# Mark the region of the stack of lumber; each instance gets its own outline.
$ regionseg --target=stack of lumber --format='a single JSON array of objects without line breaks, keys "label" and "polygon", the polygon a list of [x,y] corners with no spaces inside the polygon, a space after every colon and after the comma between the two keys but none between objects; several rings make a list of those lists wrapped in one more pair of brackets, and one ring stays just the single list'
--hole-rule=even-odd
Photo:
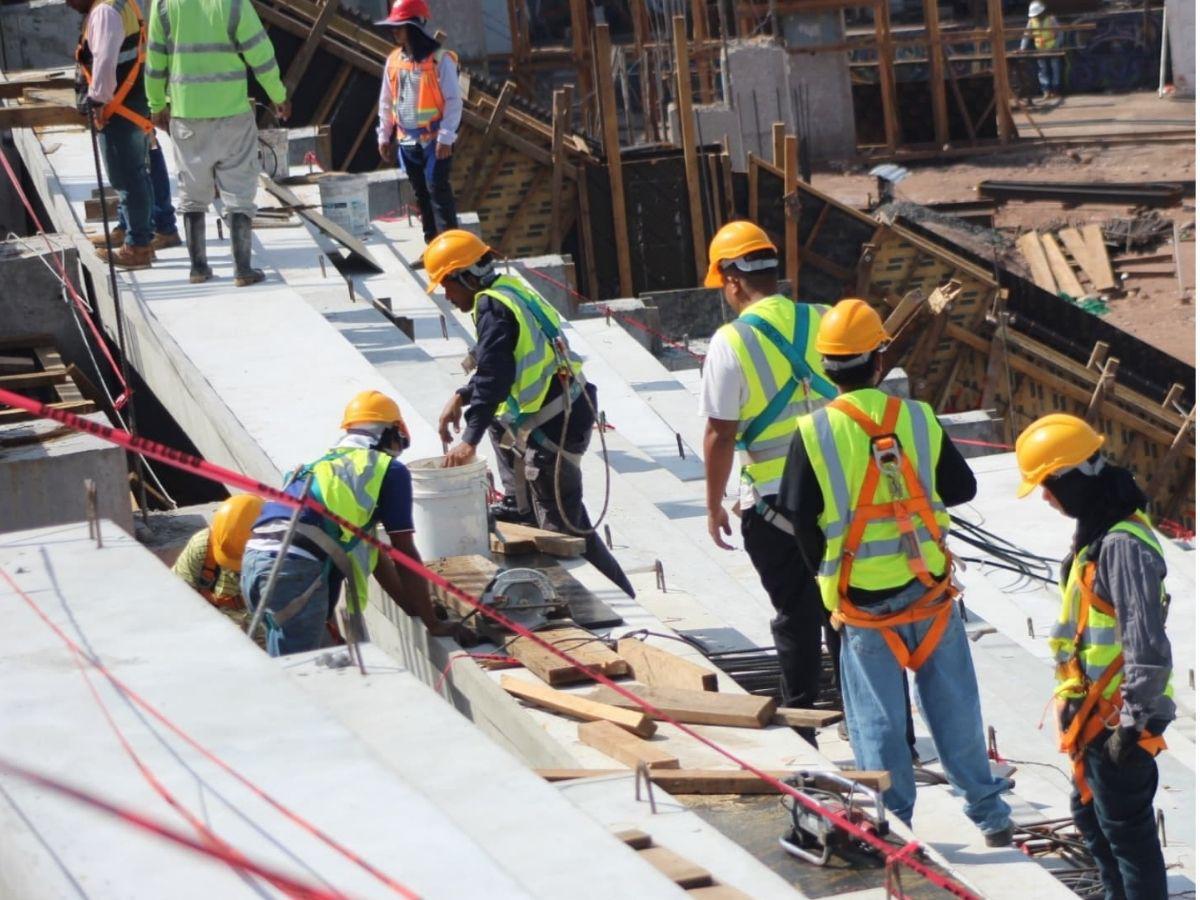
[{"label": "stack of lumber", "polygon": [[[1116,283],[1108,254],[1099,225],[1092,224],[1077,228],[1063,228],[1055,234],[1041,234],[1031,231],[1020,236],[1017,243],[1030,269],[1032,280],[1042,289],[1054,294],[1065,295],[1073,300],[1114,290]],[[1090,285],[1090,290],[1085,290],[1080,280],[1081,275]]]}]

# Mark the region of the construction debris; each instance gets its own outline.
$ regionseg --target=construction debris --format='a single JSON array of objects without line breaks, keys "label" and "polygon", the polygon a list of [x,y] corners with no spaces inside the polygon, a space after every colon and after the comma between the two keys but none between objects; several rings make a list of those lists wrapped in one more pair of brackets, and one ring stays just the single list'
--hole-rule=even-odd
[{"label": "construction debris", "polygon": [[1114,217],[1101,224],[1104,241],[1126,255],[1134,250],[1147,250],[1156,248],[1173,234],[1173,221],[1154,210],[1140,210],[1132,217]]}]

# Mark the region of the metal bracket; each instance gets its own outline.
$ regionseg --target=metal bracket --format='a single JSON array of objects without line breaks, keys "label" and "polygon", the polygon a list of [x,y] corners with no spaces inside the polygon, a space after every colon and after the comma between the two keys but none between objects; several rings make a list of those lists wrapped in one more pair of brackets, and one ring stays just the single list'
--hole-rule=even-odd
[{"label": "metal bracket", "polygon": [[644,760],[638,762],[635,774],[635,801],[641,802],[641,785],[644,778],[647,791],[647,799],[650,805],[652,815],[657,814],[656,802],[654,796],[654,789],[650,771],[648,766]]}]

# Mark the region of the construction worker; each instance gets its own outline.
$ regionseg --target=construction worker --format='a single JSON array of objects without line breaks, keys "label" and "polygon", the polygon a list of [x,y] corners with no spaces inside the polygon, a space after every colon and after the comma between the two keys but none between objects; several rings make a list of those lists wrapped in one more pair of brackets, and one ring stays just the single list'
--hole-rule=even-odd
[{"label": "construction worker", "polygon": [[[149,120],[149,110],[141,76],[146,46],[146,25],[137,0],[68,0],[69,7],[86,16],[76,54],[76,99],[81,113],[93,116],[108,178],[116,192],[119,206],[128,219],[129,229],[113,237],[112,264],[124,268],[144,268],[152,265],[154,233],[152,227],[153,190],[148,165],[148,154],[153,128]],[[102,259],[108,259],[108,247],[96,250]]]},{"label": "construction worker", "polygon": [[253,525],[263,506],[261,498],[244,494],[232,497],[221,504],[214,513],[211,526],[198,531],[188,542],[172,567],[172,571],[219,609],[240,621],[244,616],[245,605],[242,598],[239,579],[245,547]]},{"label": "construction worker", "polygon": [[824,408],[800,417],[780,485],[779,504],[791,520],[798,540],[819,563],[817,579],[824,604],[842,629],[841,676],[845,714],[856,763],[863,769],[888,769],[893,783],[883,796],[890,811],[910,825],[916,797],[913,768],[905,733],[904,669],[913,671],[918,700],[949,782],[966,800],[966,812],[992,847],[1009,845],[1012,835],[1011,811],[1000,795],[1009,783],[991,775],[984,738],[977,684],[963,623],[954,603],[956,594],[945,537],[950,520],[945,507],[972,500],[976,492],[975,477],[927,404],[886,394],[876,388],[883,375],[882,351],[887,339],[880,316],[862,299],[845,299],[822,317],[816,343],[827,377],[838,386],[839,395]]},{"label": "construction worker", "polygon": [[248,286],[265,280],[264,272],[251,266],[251,235],[259,173],[258,134],[245,76],[248,67],[270,99],[279,121],[290,117],[290,104],[280,77],[273,47],[251,2],[244,0],[154,0],[149,23],[149,47],[145,86],[154,125],[170,132],[174,148],[185,231],[191,262],[190,281],[198,284],[213,277],[206,256],[205,214],[218,188],[230,232],[236,286]]},{"label": "construction worker", "polygon": [[1018,496],[1024,497],[1040,485],[1046,502],[1076,522],[1071,551],[1062,565],[1062,605],[1049,642],[1055,657],[1061,748],[1074,762],[1073,818],[1099,869],[1106,898],[1164,900],[1168,895],[1166,873],[1152,805],[1159,777],[1154,757],[1166,747],[1162,735],[1174,716],[1171,647],[1165,629],[1169,598],[1165,590],[1166,562],[1145,510],[1147,499],[1127,469],[1108,463],[1099,452],[1105,440],[1082,420],[1067,414],[1052,414],[1035,421],[1016,440],[1016,456],[1021,475]]},{"label": "construction worker", "polygon": [[390,29],[397,46],[388,57],[379,94],[378,146],[381,158],[390,163],[395,159],[408,177],[419,207],[426,244],[439,234],[458,225],[455,200],[450,181],[453,147],[462,115],[463,103],[458,83],[458,56],[446,48],[426,29],[430,12],[425,0],[396,0],[387,18],[375,24]]},{"label": "construction worker", "polygon": [[[183,241],[179,231],[172,199],[170,181],[164,155],[153,133],[150,139],[148,162],[152,193],[151,221],[154,234],[150,244],[155,251],[182,245]],[[117,223],[111,230],[111,239],[114,244],[123,243],[128,231],[128,215],[124,206],[119,204]],[[104,247],[107,243],[105,236],[102,232],[91,237],[91,243],[97,247]]]},{"label": "construction worker", "polygon": [[[347,593],[348,638],[362,639],[361,615],[367,604],[368,578],[372,574],[384,591],[410,616],[418,616],[434,636],[454,631],[436,618],[425,581],[331,521],[306,508],[302,511],[270,597],[266,598],[267,647],[272,656],[318,649],[344,581]],[[381,524],[394,547],[417,562],[421,561],[414,539],[411,475],[398,457],[409,444],[409,433],[395,401],[378,391],[364,391],[355,396],[346,407],[342,422],[343,436],[335,447],[315,461],[294,470],[286,480],[285,491],[293,497],[303,496],[305,483],[312,477],[308,495],[337,515],[371,534]],[[258,516],[245,552],[241,581],[242,591],[251,611],[261,602],[294,510],[283,503],[267,502]]]},{"label": "construction worker", "polygon": [[[738,503],[743,544],[776,611],[771,628],[780,663],[782,703],[790,707],[812,707],[818,695],[821,670],[821,634],[825,627],[830,653],[837,660],[839,639],[822,604],[814,577],[815,567],[807,563],[793,537],[791,523],[776,510],[776,497],[797,416],[810,409],[814,397],[831,398],[838,392],[824,374],[815,344],[820,317],[827,307],[795,302],[778,293],[778,252],[766,233],[750,221],[733,221],[721,228],[711,241],[705,287],[718,287],[737,318],[719,329],[711,339],[703,370],[699,413],[707,419],[704,438],[708,533],[721,549],[734,550],[724,539],[732,531],[723,500],[737,449],[741,465]],[[801,732],[815,747],[815,730],[807,729]]]},{"label": "construction worker", "polygon": [[475,235],[454,228],[436,237],[423,254],[431,293],[440,285],[456,308],[472,315],[477,334],[472,377],[449,399],[439,419],[439,434],[446,445],[452,444],[451,430],[461,432],[459,441],[446,452],[444,466],[466,465],[475,458],[476,448],[494,421],[503,427],[503,442],[513,454],[496,453],[503,477],[515,483],[519,503],[531,506],[541,529],[586,537],[585,558],[631,598],[635,591],[614,557],[596,534],[583,503],[581,462],[596,423],[597,392],[584,378],[581,361],[568,348],[558,312],[521,277],[497,272],[494,252]]},{"label": "construction worker", "polygon": [[[1031,47],[1040,53],[1050,53],[1059,47],[1060,27],[1056,18],[1048,13],[1043,0],[1032,0],[1028,10],[1028,20],[1020,47],[1021,52],[1028,51]],[[1042,92],[1042,99],[1052,99],[1061,95],[1061,83],[1062,61],[1058,56],[1038,56],[1037,61],[1038,77]]]}]

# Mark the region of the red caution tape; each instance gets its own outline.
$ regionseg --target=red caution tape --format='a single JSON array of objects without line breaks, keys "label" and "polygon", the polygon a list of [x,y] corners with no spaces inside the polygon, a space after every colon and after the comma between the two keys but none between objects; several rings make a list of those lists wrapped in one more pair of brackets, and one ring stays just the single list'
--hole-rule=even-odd
[{"label": "red caution tape", "polygon": [[[0,402],[64,424],[193,474],[248,491],[291,507],[302,506],[335,523],[404,567],[474,608],[478,612],[578,669],[593,680],[610,688],[654,717],[671,725],[743,769],[752,773],[781,793],[790,796],[807,809],[825,818],[850,835],[886,855],[895,852],[895,847],[871,831],[819,803],[766,771],[740,758],[714,741],[677,720],[601,673],[590,670],[580,661],[451,583],[447,579],[329,510],[311,497],[299,499],[248,477],[149,440],[101,425],[0,388]],[[977,895],[959,883],[907,854],[899,858],[899,862],[954,896],[970,900],[978,900]]]}]

